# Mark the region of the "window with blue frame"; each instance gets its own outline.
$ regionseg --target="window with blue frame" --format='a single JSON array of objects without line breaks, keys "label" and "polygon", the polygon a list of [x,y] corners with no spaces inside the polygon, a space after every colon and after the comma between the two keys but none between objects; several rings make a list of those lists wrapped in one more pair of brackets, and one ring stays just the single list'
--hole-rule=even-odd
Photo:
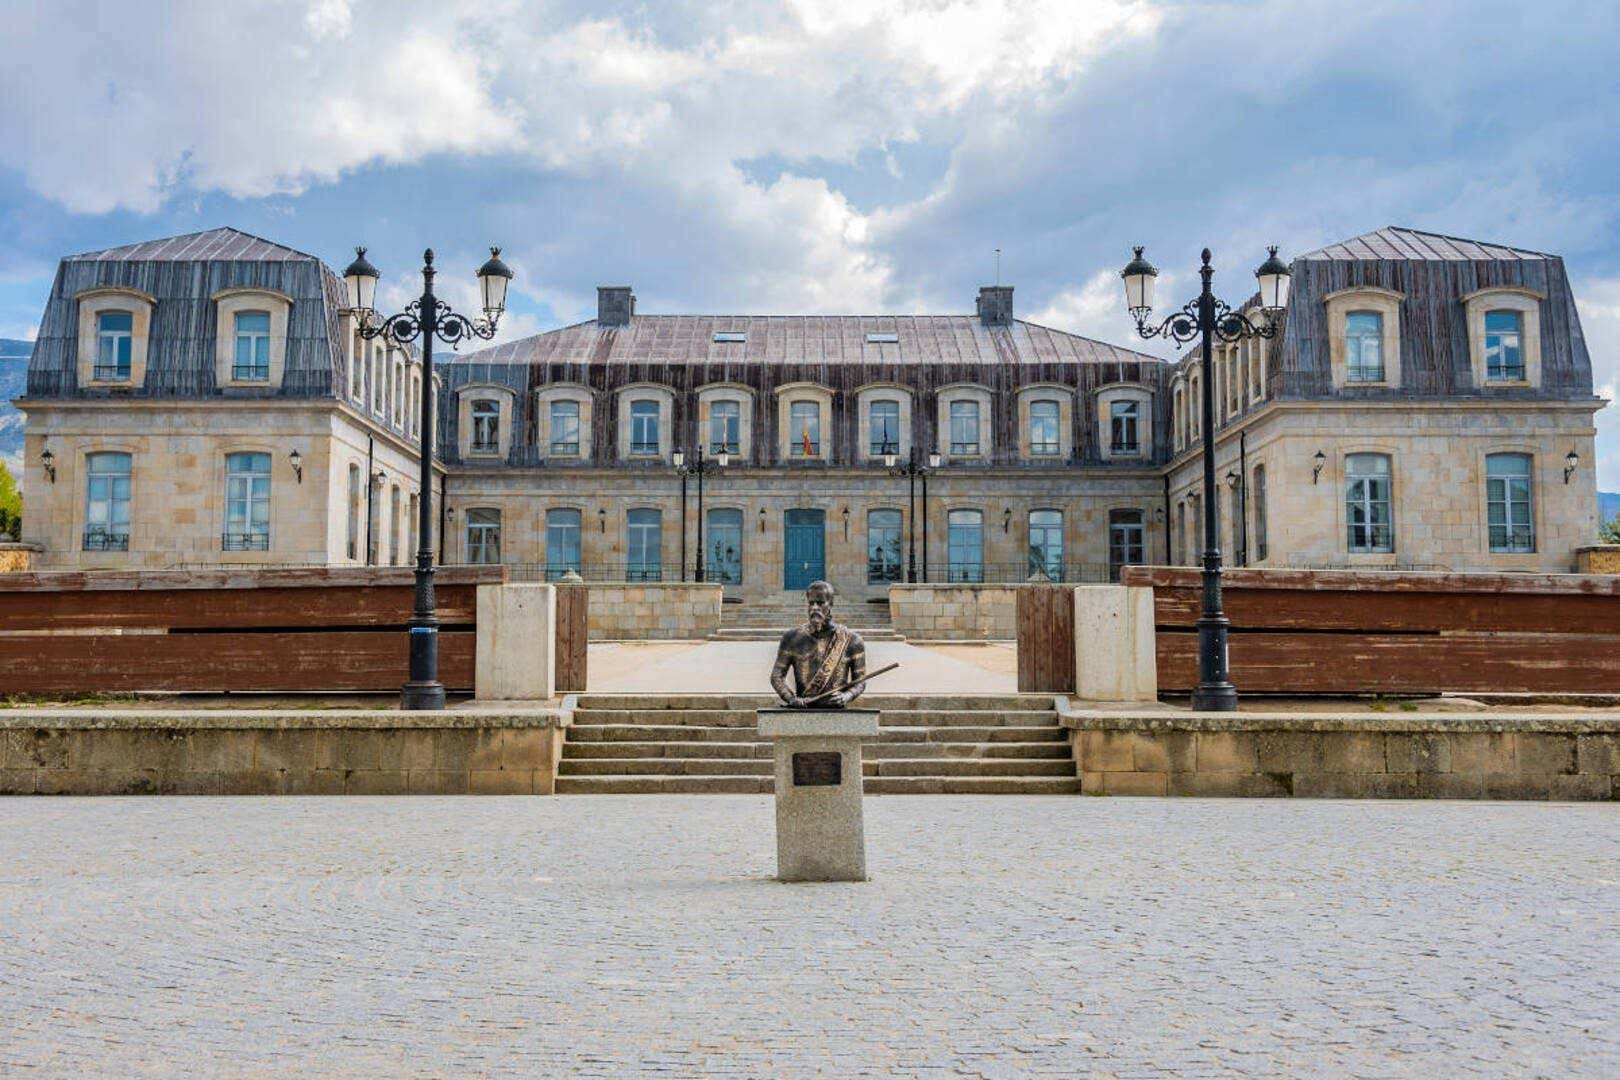
[{"label": "window with blue frame", "polygon": [[1387,454],[1349,454],[1345,460],[1347,543],[1348,551],[1360,553],[1385,553],[1393,551],[1393,538],[1391,492],[1391,462]]},{"label": "window with blue frame", "polygon": [[1487,509],[1490,550],[1494,553],[1527,553],[1535,551],[1535,534],[1532,510],[1532,458],[1529,454],[1504,453],[1487,455]]},{"label": "window with blue frame", "polygon": [[550,402],[550,455],[555,456],[572,457],[580,454],[580,403],[576,401],[559,401]]},{"label": "window with blue frame", "polygon": [[118,452],[101,452],[87,455],[87,486],[83,546],[85,551],[127,551],[129,546],[131,481],[131,454]]},{"label": "window with blue frame", "polygon": [[659,453],[660,445],[659,420],[659,405],[656,400],[640,399],[631,401],[630,406],[631,434],[630,453],[634,455],[655,455]]},{"label": "window with blue frame", "polygon": [[97,380],[118,380],[131,378],[133,315],[126,311],[107,311],[97,314],[97,350],[93,376]]},{"label": "window with blue frame", "polygon": [[226,456],[226,519],[221,548],[226,551],[269,550],[270,527],[271,457],[266,453],[237,453]]},{"label": "window with blue frame", "polygon": [[901,582],[902,560],[902,513],[896,509],[874,509],[868,512],[867,532],[868,564],[867,581],[872,584]]},{"label": "window with blue frame", "polygon": [[1517,382],[1526,379],[1522,345],[1522,314],[1515,311],[1496,310],[1485,313],[1485,354],[1488,382]]},{"label": "window with blue frame", "polygon": [[951,510],[947,517],[947,580],[953,582],[983,582],[983,513],[978,510]]},{"label": "window with blue frame", "polygon": [[545,526],[545,576],[547,580],[557,580],[571,571],[577,574],[581,571],[582,514],[580,510],[572,508],[554,508],[547,511]]},{"label": "window with blue frame", "polygon": [[1028,577],[1043,576],[1047,581],[1060,582],[1064,580],[1063,516],[1061,511],[1053,509],[1031,510],[1028,521]]},{"label": "window with blue frame", "polygon": [[661,581],[661,510],[649,508],[629,509],[626,523],[627,581]]},{"label": "window with blue frame", "polygon": [[1060,455],[1060,402],[1048,400],[1037,400],[1030,403],[1030,432],[1029,439],[1030,455],[1039,457]]},{"label": "window with blue frame", "polygon": [[268,312],[245,311],[235,314],[235,351],[232,369],[232,379],[242,381],[269,381],[270,316]]},{"label": "window with blue frame", "polygon": [[978,455],[980,442],[979,433],[980,410],[978,401],[955,401],[950,404],[949,414],[950,428],[950,454],[961,456]]},{"label": "window with blue frame", "polygon": [[708,511],[705,541],[706,555],[706,577],[709,582],[734,585],[742,582],[743,515],[739,508],[716,508]]},{"label": "window with blue frame", "polygon": [[1350,383],[1380,383],[1386,380],[1383,352],[1383,317],[1379,312],[1353,311],[1345,315],[1346,335],[1346,381]]}]

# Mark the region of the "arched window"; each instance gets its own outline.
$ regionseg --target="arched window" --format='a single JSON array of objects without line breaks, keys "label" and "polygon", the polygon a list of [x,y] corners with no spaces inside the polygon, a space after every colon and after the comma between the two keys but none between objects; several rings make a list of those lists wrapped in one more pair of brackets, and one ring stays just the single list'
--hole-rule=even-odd
[{"label": "arched window", "polygon": [[661,511],[654,508],[629,509],[626,521],[626,581],[661,581]]},{"label": "arched window", "polygon": [[1053,509],[1030,510],[1028,521],[1028,559],[1027,574],[1031,578],[1043,577],[1050,582],[1060,582],[1064,580],[1064,557],[1063,516],[1061,511]]},{"label": "arched window", "polygon": [[466,562],[477,564],[496,564],[501,562],[501,535],[502,517],[500,509],[486,508],[477,508],[466,511]]},{"label": "arched window", "polygon": [[867,540],[868,558],[867,579],[870,584],[895,583],[902,580],[902,513],[896,509],[873,509],[868,512],[867,527]]},{"label": "arched window", "polygon": [[127,311],[103,311],[96,316],[97,336],[97,349],[93,377],[97,380],[128,380],[131,376],[133,337],[133,314]]},{"label": "arched window", "polygon": [[573,508],[553,508],[546,511],[545,552],[545,575],[547,580],[557,580],[571,571],[577,574],[581,571],[581,546],[582,534],[581,511]]},{"label": "arched window", "polygon": [[127,551],[129,547],[131,486],[131,454],[119,452],[100,452],[87,455],[87,482],[83,546],[85,551]]},{"label": "arched window", "polygon": [[733,508],[716,508],[708,511],[705,538],[706,578],[709,582],[734,585],[742,583],[742,510]]},{"label": "arched window", "polygon": [[1134,509],[1117,509],[1109,512],[1109,579],[1117,582],[1121,566],[1139,564],[1145,562],[1145,528],[1143,511]]},{"label": "arched window", "polygon": [[270,535],[270,505],[271,459],[269,453],[232,453],[226,457],[226,516],[222,547],[226,551],[268,550]]},{"label": "arched window", "polygon": [[975,509],[951,510],[947,516],[947,580],[953,582],[983,582],[983,512]]},{"label": "arched window", "polygon": [[1487,455],[1487,514],[1490,548],[1493,553],[1526,553],[1535,551],[1535,536],[1532,495],[1532,457],[1518,452]]},{"label": "arched window", "polygon": [[1387,455],[1372,453],[1349,454],[1345,459],[1347,543],[1348,551],[1362,553],[1393,552],[1393,539],[1391,491],[1391,462]]}]

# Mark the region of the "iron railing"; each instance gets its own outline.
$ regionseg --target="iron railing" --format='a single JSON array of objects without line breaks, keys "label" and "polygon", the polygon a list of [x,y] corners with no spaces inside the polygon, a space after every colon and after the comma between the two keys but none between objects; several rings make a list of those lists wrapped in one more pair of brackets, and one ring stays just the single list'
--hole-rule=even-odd
[{"label": "iron railing", "polygon": [[269,551],[269,531],[253,531],[243,532],[227,531],[222,534],[222,551]]},{"label": "iron railing", "polygon": [[83,551],[129,551],[129,532],[115,532],[98,528],[92,528],[85,531],[83,535]]}]

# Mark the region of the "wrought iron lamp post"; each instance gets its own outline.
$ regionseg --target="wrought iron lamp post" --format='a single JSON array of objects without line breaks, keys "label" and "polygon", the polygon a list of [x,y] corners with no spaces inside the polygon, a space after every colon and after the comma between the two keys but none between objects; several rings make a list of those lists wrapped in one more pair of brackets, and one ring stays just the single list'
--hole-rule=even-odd
[{"label": "wrought iron lamp post", "polygon": [[907,524],[908,552],[907,582],[913,584],[919,581],[916,557],[916,512],[917,480],[921,477],[924,514],[923,527],[924,563],[921,580],[927,582],[927,524],[926,517],[927,495],[927,475],[939,467],[941,459],[938,453],[929,453],[927,466],[920,464],[914,446],[906,463],[899,463],[897,453],[887,451],[883,456],[883,464],[892,475],[908,477],[908,520]]},{"label": "wrought iron lamp post", "polygon": [[[1200,296],[1156,325],[1150,325],[1156,269],[1144,259],[1142,247],[1135,247],[1133,260],[1122,270],[1128,309],[1142,338],[1164,337],[1181,345],[1199,338],[1202,358],[1201,403],[1204,543],[1202,612],[1198,621],[1200,682],[1191,699],[1195,711],[1232,711],[1238,707],[1237,691],[1230,681],[1227,643],[1229,623],[1223,608],[1218,523],[1218,501],[1213,439],[1215,423],[1215,381],[1212,350],[1214,340],[1230,343],[1253,337],[1274,338],[1279,328],[1274,318],[1257,324],[1215,297],[1210,289],[1213,273],[1209,248],[1202,251]],[[1286,306],[1290,271],[1271,246],[1267,260],[1256,270],[1262,311],[1273,317]]]},{"label": "wrought iron lamp post", "polygon": [[726,468],[729,463],[729,452],[723,448],[714,460],[704,457],[702,444],[700,439],[695,460],[688,465],[683,450],[676,450],[672,456],[674,465],[681,480],[681,533],[683,546],[682,565],[682,581],[686,580],[686,556],[684,552],[687,484],[687,476],[695,476],[697,480],[697,521],[695,581],[702,584],[706,579],[706,561],[703,536],[704,512],[704,477],[708,472]]},{"label": "wrought iron lamp post", "polygon": [[374,306],[378,272],[366,258],[363,246],[344,274],[350,308],[356,315],[359,333],[368,340],[384,335],[400,344],[421,340],[423,366],[420,423],[420,490],[414,607],[409,626],[409,681],[402,687],[401,707],[410,710],[443,709],[446,691],[438,679],[438,630],[433,583],[432,522],[432,463],[434,451],[432,350],[435,337],[454,348],[468,338],[491,339],[503,310],[512,272],[500,259],[498,248],[490,248],[490,257],[478,272],[484,317],[474,320],[455,312],[432,292],[435,274],[433,250],[424,251],[423,294],[400,312],[379,321]]}]

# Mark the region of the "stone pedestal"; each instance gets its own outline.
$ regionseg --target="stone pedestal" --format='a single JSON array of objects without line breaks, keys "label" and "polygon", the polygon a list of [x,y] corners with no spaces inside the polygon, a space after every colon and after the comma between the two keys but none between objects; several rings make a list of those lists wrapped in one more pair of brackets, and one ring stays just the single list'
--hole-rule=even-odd
[{"label": "stone pedestal", "polygon": [[862,797],[863,793],[861,739],[879,734],[879,711],[862,709],[818,710],[767,708],[757,710],[758,733],[774,743],[778,879],[786,882],[866,880]]}]

